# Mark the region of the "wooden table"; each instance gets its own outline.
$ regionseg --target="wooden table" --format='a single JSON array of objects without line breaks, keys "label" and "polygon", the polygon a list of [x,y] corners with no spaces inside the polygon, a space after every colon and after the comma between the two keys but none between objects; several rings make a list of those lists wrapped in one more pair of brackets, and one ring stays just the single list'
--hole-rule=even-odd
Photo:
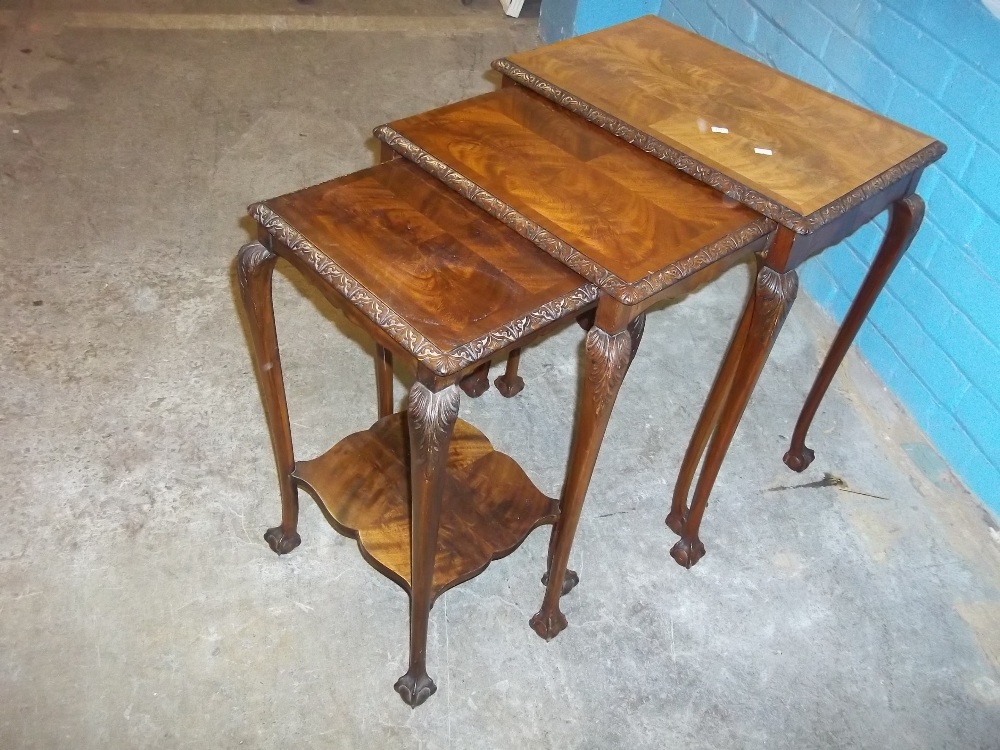
[{"label": "wooden table", "polygon": [[[495,63],[513,86],[376,129],[393,158],[378,167],[251,206],[261,240],[241,250],[238,270],[281,487],[282,523],[265,536],[279,555],[298,546],[296,488],[311,492],[335,528],[357,539],[364,558],[411,593],[410,665],[395,687],[406,702],[417,706],[436,689],[426,670],[427,619],[433,599],[512,550],[539,524],[553,523],[543,605],[530,624],[546,640],[567,627],[558,599],[577,580],[567,566],[576,525],[616,397],[641,339],[647,308],[712,280],[739,261],[756,262],[752,291],[684,459],[667,524],[682,536],[670,553],[688,567],[705,553],[697,534],[709,493],[754,385],[797,291],[797,265],[847,236],[887,207],[892,211],[886,238],[808,397],[785,462],[801,471],[813,457],[803,440],[819,401],[878,292],[920,225],[924,205],[914,191],[923,168],[944,152],[943,145],[651,17]],[[285,257],[375,340],[379,421],[309,462],[294,459],[270,296],[271,271],[278,256]],[[490,358],[514,351],[537,335],[593,307],[597,307],[585,341],[585,373],[566,481],[559,504],[540,494],[512,459],[494,451],[485,436],[458,419],[460,382],[477,393]],[[392,360],[395,355],[417,372],[406,415],[392,413]],[[692,476],[708,446],[690,510],[685,506]]]},{"label": "wooden table", "polygon": [[531,620],[532,628],[546,640],[555,636],[568,624],[559,609],[559,599],[580,510],[617,393],[640,341],[647,308],[660,301],[683,294],[713,279],[734,264],[769,248],[776,224],[522,87],[510,87],[378,128],[375,134],[389,146],[601,288],[595,320],[587,335],[585,373],[572,450],[557,523],[551,539],[546,593],[542,608]]},{"label": "wooden table", "polygon": [[[283,521],[264,535],[274,552],[285,555],[299,545],[297,487],[309,491],[335,529],[357,540],[362,555],[374,567],[409,592],[411,604],[409,668],[394,686],[406,703],[416,707],[436,690],[425,666],[428,613],[437,595],[481,573],[492,560],[509,554],[539,525],[554,523],[561,513],[557,502],[541,494],[513,459],[494,450],[485,435],[458,418],[461,381],[490,361],[592,308],[598,288],[403,160],[398,160],[251,206],[260,239],[240,250],[237,268],[279,480]],[[319,291],[376,341],[379,353],[376,369],[379,420],[368,430],[346,437],[316,459],[295,460],[271,300],[271,275],[278,256],[290,261]],[[416,372],[406,412],[393,414],[392,356]],[[564,571],[558,581],[568,590],[577,579]]]},{"label": "wooden table", "polygon": [[[698,530],[714,481],[754,386],[797,291],[796,268],[806,260],[841,241],[888,207],[890,215],[887,233],[820,370],[796,424],[785,464],[802,472],[815,457],[804,438],[834,374],[887,279],[917,232],[925,207],[915,190],[925,167],[945,154],[945,146],[932,138],[802,82],[654,16],[647,17],[494,62],[500,73],[778,223],[775,244],[761,259],[753,291],[700,418],[681,467],[667,524],[682,537],[670,552],[679,564],[690,567],[705,554]],[[689,509],[687,499],[693,476],[707,444],[708,450]]]}]

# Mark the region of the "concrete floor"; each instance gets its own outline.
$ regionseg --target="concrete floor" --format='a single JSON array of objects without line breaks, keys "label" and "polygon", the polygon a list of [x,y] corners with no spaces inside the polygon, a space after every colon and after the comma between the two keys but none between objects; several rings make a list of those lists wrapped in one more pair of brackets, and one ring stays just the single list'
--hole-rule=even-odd
[{"label": "concrete floor", "polygon": [[[272,460],[233,287],[232,257],[249,234],[244,205],[371,164],[373,125],[493,88],[490,59],[537,44],[533,22],[505,20],[493,1],[318,0],[309,8],[287,0],[0,1],[0,317],[0,471],[7,542],[0,552],[0,748],[517,748],[1000,748],[1000,543],[992,517],[960,487],[866,366],[852,355],[821,409],[811,441],[818,458],[803,476],[792,474],[779,459],[832,327],[807,298],[797,303],[722,471],[702,532],[710,554],[690,572],[673,564],[663,521],[674,474],[744,292],[744,269],[648,319],[646,337],[613,416],[572,556],[583,582],[563,603],[571,628],[548,644],[526,627],[540,600],[546,533],[537,531],[518,552],[442,598],[432,614],[430,657],[438,695],[413,712],[391,691],[407,649],[407,597],[361,561],[354,543],[333,533],[312,503],[303,502],[302,546],[286,559],[273,556],[260,536],[279,516]],[[306,457],[374,420],[371,347],[286,267],[278,274],[276,300],[297,450]],[[559,493],[577,389],[581,334],[573,327],[529,351],[522,364],[527,390],[509,402],[494,391],[463,405],[463,414],[517,459],[544,492]]]}]

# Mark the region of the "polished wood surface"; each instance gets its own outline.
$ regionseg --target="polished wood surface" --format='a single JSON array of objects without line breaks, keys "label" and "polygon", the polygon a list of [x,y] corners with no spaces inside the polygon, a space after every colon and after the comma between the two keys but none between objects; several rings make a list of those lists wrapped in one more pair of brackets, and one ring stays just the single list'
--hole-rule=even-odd
[{"label": "polished wood surface", "polygon": [[[556,502],[541,494],[512,458],[494,450],[486,436],[463,420],[456,420],[448,447],[432,581],[432,598],[481,572],[492,561],[512,552],[537,525],[553,522],[557,514]],[[409,592],[411,581],[409,443],[406,411],[383,418],[367,430],[348,436],[318,458],[296,463],[293,478],[318,500],[335,527],[342,533],[356,539],[364,556],[377,568]]]},{"label": "polished wood surface", "polygon": [[[264,536],[277,554],[299,545],[297,487],[312,493],[334,528],[356,539],[364,558],[410,593],[409,663],[394,687],[409,706],[419,705],[437,690],[427,670],[428,615],[435,598],[517,547],[536,526],[553,523],[541,606],[529,625],[547,640],[567,626],[559,600],[579,580],[568,564],[576,527],[617,394],[641,341],[646,309],[659,299],[689,291],[751,255],[757,266],[751,296],[685,459],[668,524],[682,536],[670,554],[688,568],[705,553],[698,532],[709,494],[753,388],[797,292],[796,266],[890,205],[895,205],[889,236],[810,395],[789,452],[805,456],[804,434],[840,359],[896,261],[918,228],[922,205],[913,193],[923,165],[910,156],[823,204],[849,182],[910,150],[921,136],[887,122],[873,124],[858,107],[828,114],[814,92],[795,103],[801,85],[770,71],[740,71],[728,51],[698,52],[704,40],[676,37],[672,46],[652,43],[663,23],[645,19],[646,31],[600,41],[599,74],[583,77],[623,113],[645,111],[644,132],[541,79],[504,71],[540,94],[518,85],[385,126],[375,132],[401,159],[250,207],[261,237],[239,253],[238,275],[278,473],[282,522]],[[376,340],[375,374],[379,421],[310,461],[295,461],[270,297],[270,276],[277,256],[285,258]],[[542,495],[512,459],[495,451],[483,435],[458,418],[462,391],[473,398],[489,387],[490,357],[510,353],[507,370],[495,383],[503,396],[514,396],[524,384],[517,374],[520,347],[552,325],[578,316],[586,329],[584,374],[566,482],[559,503]],[[809,131],[791,115],[797,110],[804,119],[824,119],[824,128],[850,128],[853,154]],[[416,372],[405,413],[393,414],[393,362]],[[574,87],[578,44],[548,48]],[[703,452],[704,460],[689,510],[687,494]],[[944,147],[928,139],[918,154],[940,155]],[[734,127],[710,125],[727,116]],[[723,146],[713,136],[733,136]]]},{"label": "polished wood surface", "polygon": [[[880,251],[809,393],[784,460],[789,467],[801,472],[813,459],[813,452],[805,446],[806,433],[835,372],[882,287],[919,227],[923,203],[915,191],[924,168],[946,152],[943,143],[747,58],[656,17],[651,16],[494,62],[509,84],[521,85],[782,224],[768,252],[757,254],[757,278],[740,323],[709,396],[682,463],[667,524],[682,537],[670,552],[678,563],[690,567],[705,553],[698,531],[712,486],[757,378],[796,294],[796,266],[845,238],[889,207],[893,218]],[[688,493],[704,453],[704,463],[688,510]]]},{"label": "polished wood surface", "polygon": [[[494,66],[584,114],[634,139],[637,132],[644,147],[658,143],[676,152],[663,158],[687,160],[690,172],[698,169],[698,178],[711,182],[713,171],[724,175],[801,217],[808,217],[922,152],[927,158],[894,175],[896,179],[944,154],[944,146],[930,137],[782,73],[655,16],[649,16],[509,57]],[[832,217],[820,215],[814,226]]]},{"label": "polished wood surface", "polygon": [[[407,670],[394,686],[407,705],[418,706],[437,690],[427,671],[428,616],[433,601],[442,591],[480,573],[492,560],[512,552],[538,524],[555,522],[559,504],[541,494],[512,459],[494,451],[484,435],[458,419],[461,392],[477,397],[488,387],[490,357],[510,351],[514,354],[498,387],[511,397],[522,384],[516,375],[519,347],[561,322],[593,309],[599,289],[404,159],[394,159],[371,169],[249,207],[262,240],[243,247],[237,260],[237,273],[278,474],[282,509],[281,524],[267,531],[264,538],[277,554],[286,554],[299,545],[297,486],[310,491],[336,529],[357,539],[364,558],[410,593],[410,652]],[[277,258],[287,259],[326,297],[375,338],[375,379],[379,420],[370,430],[349,436],[315,460],[295,461],[271,299],[271,278]],[[393,414],[393,363],[415,372],[406,413]]]},{"label": "polished wood surface", "polygon": [[[312,247],[320,254],[314,265],[349,293],[357,285],[370,298],[359,308],[382,325],[385,309],[395,314],[393,324],[384,326],[405,343],[424,338],[444,355],[472,342],[484,345],[501,343],[496,331],[531,316],[538,323],[569,312],[552,309],[552,303],[565,299],[567,307],[584,306],[597,296],[582,278],[485,213],[449,191],[407,161],[397,159],[360,172],[264,202],[253,208],[254,215],[280,239],[307,251]],[[466,352],[464,365],[472,362],[483,349],[481,345],[475,352]],[[413,345],[411,353],[421,360],[427,347]],[[524,326],[516,326],[518,331],[508,331],[508,340],[515,341]]]},{"label": "polished wood surface", "polygon": [[452,187],[461,186],[490,194],[476,203],[525,234],[613,296],[632,304],[696,272],[771,232],[773,223],[552,103],[520,87],[512,87],[401,120],[375,131],[378,136]]}]

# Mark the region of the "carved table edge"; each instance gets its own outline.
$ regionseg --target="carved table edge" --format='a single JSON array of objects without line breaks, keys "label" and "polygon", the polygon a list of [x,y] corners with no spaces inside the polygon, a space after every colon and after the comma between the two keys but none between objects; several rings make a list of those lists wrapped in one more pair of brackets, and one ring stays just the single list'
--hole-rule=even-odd
[{"label": "carved table edge", "polygon": [[489,355],[511,345],[527,335],[591,304],[599,295],[599,289],[592,283],[585,283],[573,291],[547,302],[531,311],[449,351],[443,351],[349,273],[342,268],[262,201],[249,206],[248,211],[252,218],[332,286],[355,307],[423,364],[439,376],[447,376],[486,359]]},{"label": "carved table edge", "polygon": [[674,284],[679,282],[761,238],[771,234],[776,230],[776,224],[768,218],[762,217],[703,247],[679,261],[666,266],[633,283],[630,288],[636,293],[638,302]]},{"label": "carved table edge", "polygon": [[943,156],[947,149],[944,143],[936,141],[834,201],[805,216],[752,189],[740,182],[644,132],[505,58],[501,58],[492,62],[493,69],[637,147],[669,163],[689,175],[799,234],[810,234],[897,181]]},{"label": "carved table edge", "polygon": [[769,220],[761,218],[677,261],[634,282],[627,282],[577,250],[411,141],[387,124],[372,131],[376,137],[394,150],[503,223],[599,287],[610,296],[627,305],[634,305],[772,231],[775,227]]}]

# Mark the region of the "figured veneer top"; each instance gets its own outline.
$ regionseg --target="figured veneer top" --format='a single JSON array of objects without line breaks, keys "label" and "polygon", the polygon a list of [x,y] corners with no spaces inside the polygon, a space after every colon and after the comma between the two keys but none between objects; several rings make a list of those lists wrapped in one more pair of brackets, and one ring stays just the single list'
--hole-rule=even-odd
[{"label": "figured veneer top", "polygon": [[553,321],[573,313],[596,299],[597,288],[514,232],[404,160],[397,160],[250,206],[250,213],[260,224],[415,357],[440,376],[456,372]]},{"label": "figured veneer top", "polygon": [[774,223],[558,106],[521,87],[510,87],[383,126],[374,132],[383,141],[516,230],[621,301],[632,305],[762,238],[774,229]]},{"label": "figured veneer top", "polygon": [[656,17],[647,17],[508,57],[493,64],[497,70],[799,232],[812,231],[870,195],[941,156],[946,148],[934,139],[796,79]]}]

